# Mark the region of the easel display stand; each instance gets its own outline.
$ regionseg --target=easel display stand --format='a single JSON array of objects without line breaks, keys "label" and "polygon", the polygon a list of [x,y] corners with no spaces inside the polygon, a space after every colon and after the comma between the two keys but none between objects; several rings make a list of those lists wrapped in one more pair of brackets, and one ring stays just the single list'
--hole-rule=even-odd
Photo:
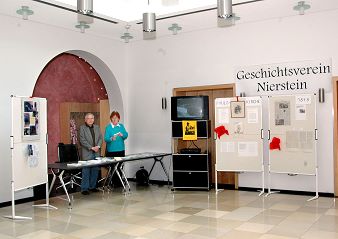
[{"label": "easel display stand", "polygon": [[265,182],[263,156],[263,143],[262,114],[262,101],[261,97],[235,97],[231,98],[217,98],[215,101],[215,127],[216,153],[215,176],[215,187],[216,193],[222,190],[218,190],[218,179],[217,181],[218,172],[238,172],[236,173],[248,172],[261,173],[262,185],[262,189],[259,194],[260,197],[264,192]]},{"label": "easel display stand", "polygon": [[11,96],[12,114],[12,126],[10,140],[12,169],[11,192],[12,215],[3,217],[15,220],[33,219],[31,217],[17,216],[15,212],[15,192],[33,187],[42,184],[46,184],[46,204],[34,205],[36,207],[41,207],[51,209],[56,209],[56,207],[50,205],[49,201],[47,157],[47,146],[48,142],[47,137],[47,101],[43,98],[35,98]]},{"label": "easel display stand", "polygon": [[268,138],[270,143],[269,156],[269,183],[267,196],[279,191],[271,191],[271,176],[273,173],[280,174],[286,174],[290,176],[304,175],[307,176],[315,176],[315,196],[306,201],[311,201],[319,198],[318,188],[318,174],[317,151],[317,146],[318,134],[316,126],[316,99],[315,95],[286,95],[282,96],[269,96],[269,123]]}]

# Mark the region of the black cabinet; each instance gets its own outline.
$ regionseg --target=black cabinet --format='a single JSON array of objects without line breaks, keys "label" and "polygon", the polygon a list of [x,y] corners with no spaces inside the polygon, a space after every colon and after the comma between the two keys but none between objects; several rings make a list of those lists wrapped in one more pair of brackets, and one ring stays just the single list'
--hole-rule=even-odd
[{"label": "black cabinet", "polygon": [[209,159],[210,160],[208,149],[208,142],[210,125],[210,121],[205,120],[201,121],[197,121],[197,133],[199,144],[197,144],[203,148],[199,151],[203,153],[181,153],[185,146],[179,145],[185,143],[182,140],[182,121],[172,121],[172,136],[173,154],[172,158],[173,166],[173,189],[204,189],[209,190],[210,186],[210,175],[209,171],[210,165]]}]

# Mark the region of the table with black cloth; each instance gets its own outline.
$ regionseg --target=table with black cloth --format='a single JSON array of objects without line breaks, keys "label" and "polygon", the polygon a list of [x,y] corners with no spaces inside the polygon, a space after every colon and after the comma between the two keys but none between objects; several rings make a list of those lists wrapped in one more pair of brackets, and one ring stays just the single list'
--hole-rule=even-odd
[{"label": "table with black cloth", "polygon": [[[104,186],[108,180],[116,173],[120,180],[125,191],[130,191],[130,186],[127,178],[123,170],[124,163],[133,161],[149,159],[154,159],[152,167],[149,173],[149,178],[157,162],[161,164],[163,170],[167,177],[168,183],[169,185],[169,174],[165,168],[163,161],[163,157],[172,155],[169,153],[150,153],[140,153],[127,155],[123,157],[118,158],[100,157],[96,158],[95,163],[92,161],[78,163],[80,162],[57,163],[59,162],[48,164],[48,167],[51,171],[53,175],[51,186],[50,184],[49,195],[55,183],[56,178],[58,177],[65,192],[70,208],[72,202],[69,196],[67,189],[63,180],[63,176],[66,171],[73,170],[79,170],[85,167],[95,167],[108,166],[109,168],[107,178],[104,183]],[[59,173],[56,172],[59,171]]]}]

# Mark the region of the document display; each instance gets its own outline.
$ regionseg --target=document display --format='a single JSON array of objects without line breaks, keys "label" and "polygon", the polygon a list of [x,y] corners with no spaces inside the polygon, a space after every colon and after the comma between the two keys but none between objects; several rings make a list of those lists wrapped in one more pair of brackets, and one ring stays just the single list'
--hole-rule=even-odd
[{"label": "document display", "polygon": [[262,152],[263,141],[261,137],[262,121],[262,101],[261,97],[236,97],[232,98],[217,98],[215,101],[215,129],[224,128],[225,133],[218,137],[216,144],[216,171],[228,171],[237,172],[241,171],[262,172],[263,168],[263,150]]},{"label": "document display", "polygon": [[[270,171],[278,173],[289,173],[296,174],[315,175],[316,165],[316,146],[315,142],[316,132],[316,104],[315,95],[288,95],[286,96],[273,96],[269,97],[269,108],[270,148],[269,153]],[[272,139],[278,139],[278,147],[272,147],[273,141]]]},{"label": "document display", "polygon": [[45,98],[11,97],[12,109],[12,178],[14,185],[14,190],[16,191],[30,187],[46,183],[48,182],[47,163],[47,144],[46,140],[47,132],[47,102]]}]

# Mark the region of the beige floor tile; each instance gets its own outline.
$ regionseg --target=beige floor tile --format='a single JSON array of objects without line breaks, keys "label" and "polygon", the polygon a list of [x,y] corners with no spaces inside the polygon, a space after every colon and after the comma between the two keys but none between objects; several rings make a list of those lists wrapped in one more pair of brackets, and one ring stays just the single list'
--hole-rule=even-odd
[{"label": "beige floor tile", "polygon": [[189,223],[181,222],[176,222],[174,223],[169,225],[163,228],[163,229],[167,230],[180,232],[184,233],[188,233],[200,227],[200,225],[193,224]]},{"label": "beige floor tile", "polygon": [[320,214],[315,213],[311,213],[299,212],[297,211],[288,216],[285,220],[289,220],[299,222],[303,222],[313,223],[318,220],[321,216]]},{"label": "beige floor tile", "polygon": [[311,227],[311,230],[328,231],[334,232],[338,233],[338,220],[337,216],[326,215],[322,215]]},{"label": "beige floor tile", "polygon": [[242,231],[233,230],[229,232],[222,236],[218,237],[218,239],[256,239],[263,235],[259,233],[258,233]]},{"label": "beige floor tile", "polygon": [[120,233],[121,233],[133,236],[143,236],[143,235],[153,231],[157,229],[156,228],[144,226],[133,225],[131,226],[117,231]]},{"label": "beige floor tile", "polygon": [[300,238],[305,239],[320,239],[318,238],[325,239],[337,239],[338,237],[338,233],[334,232],[322,231],[313,231],[311,230],[307,232]]},{"label": "beige floor tile", "polygon": [[230,229],[218,228],[213,228],[202,226],[190,232],[189,234],[199,235],[204,236],[215,238],[219,237],[226,234],[226,233],[230,231]]},{"label": "beige floor tile", "polygon": [[[18,215],[27,215],[32,216],[33,220],[16,221],[0,218],[0,239],[27,238],[36,239],[40,238],[73,239],[129,239],[134,238],[145,239],[166,239],[185,238],[204,239],[208,238],[265,239],[286,239],[297,238],[310,239],[317,238],[324,239],[338,238],[338,210],[332,198],[326,198],[322,197],[312,202],[307,202],[308,197],[295,195],[275,194],[268,197],[258,197],[256,192],[226,190],[216,194],[214,190],[206,191],[179,191],[171,192],[169,188],[153,186],[136,188],[135,184],[131,183],[133,192],[129,195],[122,195],[121,188],[117,188],[112,192],[101,194],[91,194],[87,198],[78,193],[71,194],[74,198],[73,210],[69,210],[66,202],[56,197],[51,199],[51,204],[58,206],[59,210],[44,210],[33,208],[31,203],[18,204],[16,209]],[[10,207],[0,208],[0,213],[4,215],[12,213]]]},{"label": "beige floor tile", "polygon": [[243,231],[253,232],[260,233],[265,233],[272,229],[274,227],[271,225],[265,224],[253,223],[248,222],[244,223],[238,227],[237,226],[236,230]]},{"label": "beige floor tile", "polygon": [[176,208],[178,209],[171,211],[177,213],[181,213],[186,214],[193,215],[202,211],[204,209],[199,208],[187,207],[179,207],[181,208]]},{"label": "beige floor tile", "polygon": [[159,205],[149,208],[152,209],[162,211],[162,212],[173,211],[181,207],[182,207],[182,206],[174,204],[162,204],[164,205]]},{"label": "beige floor tile", "polygon": [[153,217],[156,218],[172,221],[179,221],[190,216],[191,215],[179,213],[167,212],[168,213],[161,214],[157,216]]},{"label": "beige floor tile", "polygon": [[265,210],[261,208],[254,208],[246,207],[242,207],[226,214],[227,215],[220,217],[223,219],[235,220],[240,221],[247,221],[261,213],[261,212]]},{"label": "beige floor tile", "polygon": [[289,237],[294,237],[298,238],[302,236],[308,229],[308,227],[292,226],[293,225],[281,226],[278,225],[271,229],[268,233],[270,234],[282,236]]},{"label": "beige floor tile", "polygon": [[173,239],[178,238],[184,235],[185,234],[180,232],[167,230],[162,229],[158,229],[143,235],[143,237],[150,239]]},{"label": "beige floor tile", "polygon": [[187,217],[181,220],[181,222],[184,222],[198,225],[207,226],[217,226],[217,224],[219,220],[215,218],[211,218],[199,216],[192,215],[192,216]]},{"label": "beige floor tile", "polygon": [[16,238],[23,239],[54,239],[61,235],[60,234],[44,230],[40,230],[35,232],[34,232],[23,235],[22,235]]},{"label": "beige floor tile", "polygon": [[68,235],[62,235],[55,238],[56,239],[81,239],[81,238]]},{"label": "beige floor tile", "polygon": [[267,214],[261,213],[256,216],[250,219],[248,222],[254,223],[267,224],[272,225],[276,225],[283,221],[285,219],[284,217],[272,216]]},{"label": "beige floor tile", "polygon": [[270,207],[270,209],[275,210],[290,211],[295,211],[299,209],[302,206],[298,205],[283,203],[277,203]]},{"label": "beige floor tile", "polygon": [[84,239],[93,239],[97,237],[101,236],[110,232],[112,231],[105,230],[94,228],[87,228],[85,229],[79,230],[68,234],[68,235],[81,238]]},{"label": "beige floor tile", "polygon": [[230,212],[225,211],[221,211],[215,210],[206,209],[206,210],[201,211],[195,214],[196,216],[200,216],[216,218],[220,218],[225,215],[229,213]]},{"label": "beige floor tile", "polygon": [[169,225],[175,222],[173,221],[167,220],[156,218],[151,218],[147,219],[133,223],[135,224],[143,226],[147,226],[159,229]]},{"label": "beige floor tile", "polygon": [[3,234],[0,233],[0,238],[3,239],[14,239],[15,237],[10,236]]},{"label": "beige floor tile", "polygon": [[331,208],[333,209],[328,209],[325,213],[325,215],[336,216],[338,216],[338,208]]},{"label": "beige floor tile", "polygon": [[72,214],[76,215],[85,216],[93,216],[98,215],[103,213],[103,210],[101,210],[90,208],[77,208],[79,209],[72,210]]},{"label": "beige floor tile", "polygon": [[202,235],[189,234],[185,234],[182,236],[178,238],[181,239],[211,239],[214,237],[210,237]]},{"label": "beige floor tile", "polygon": [[289,237],[281,236],[270,234],[265,234],[260,237],[258,238],[261,239],[296,239],[299,237],[295,238],[297,237]]}]

